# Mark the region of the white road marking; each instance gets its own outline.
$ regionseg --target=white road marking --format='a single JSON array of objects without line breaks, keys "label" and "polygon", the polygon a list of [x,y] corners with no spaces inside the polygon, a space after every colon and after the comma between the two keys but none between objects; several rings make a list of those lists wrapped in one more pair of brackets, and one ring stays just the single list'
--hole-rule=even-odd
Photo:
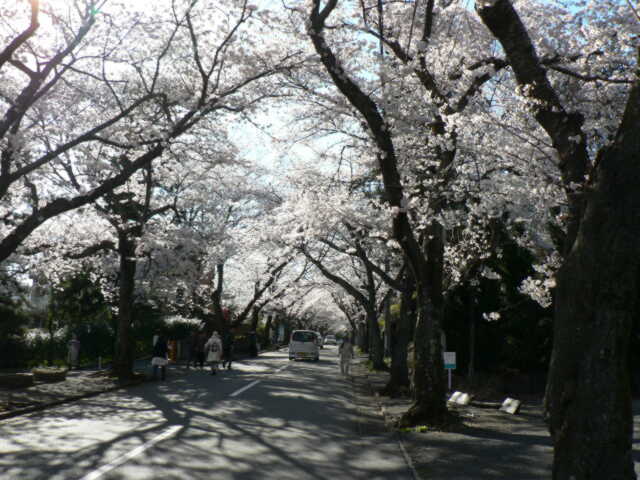
[{"label": "white road marking", "polygon": [[[125,454],[108,463],[84,476],[79,480],[96,480],[105,474],[140,454],[162,440],[169,437],[183,427],[179,425],[174,425],[155,437]],[[253,387],[261,382],[260,380],[255,380],[244,387],[230,394],[230,397],[234,397]],[[290,365],[285,363],[285,365],[276,370],[274,373],[280,373]]]},{"label": "white road marking", "polygon": [[[258,384],[262,381],[260,380],[256,380],[229,395],[230,397],[234,397],[240,394]],[[276,370],[274,373],[279,373],[285,369],[290,365],[286,364],[285,365]]]},{"label": "white road marking", "polygon": [[168,428],[163,432],[155,437],[125,454],[118,457],[112,461],[93,471],[81,478],[81,480],[95,480],[101,477],[105,474],[119,466],[150,448],[157,443],[169,437],[182,428],[184,427],[180,425],[175,425]]},{"label": "white road marking", "polygon": [[256,380],[254,381],[242,388],[230,394],[230,397],[234,397],[238,395],[261,382],[260,380]]}]

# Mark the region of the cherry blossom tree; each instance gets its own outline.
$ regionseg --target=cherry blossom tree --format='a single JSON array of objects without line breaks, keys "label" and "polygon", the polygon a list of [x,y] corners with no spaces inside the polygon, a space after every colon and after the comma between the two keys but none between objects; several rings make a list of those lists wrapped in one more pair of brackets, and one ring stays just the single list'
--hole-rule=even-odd
[{"label": "cherry blossom tree", "polygon": [[[173,0],[152,12],[140,4],[136,10],[126,3],[87,2],[68,16],[55,9],[65,7],[54,2],[42,11],[37,0],[30,3],[30,24],[22,33],[9,32],[6,46],[1,56],[0,69],[13,68],[4,76],[9,86],[2,96],[6,111],[0,129],[2,144],[2,237],[0,241],[0,259],[5,260],[44,222],[60,214],[93,202],[123,185],[139,169],[149,169],[152,161],[171,155],[178,156],[198,147],[197,135],[206,135],[213,113],[220,119],[226,114],[246,114],[263,99],[273,96],[273,91],[263,84],[265,79],[293,65],[292,54],[265,41],[258,47],[269,62],[256,61],[257,56],[243,40],[249,26],[257,32],[265,28],[264,19],[246,2],[211,5]],[[121,296],[120,314],[125,324],[130,324],[127,313],[133,288],[130,282],[129,294]],[[136,244],[119,241],[123,260],[133,258]],[[35,35],[45,13],[48,20],[43,39]],[[119,210],[130,208],[136,202],[117,200]],[[11,12],[18,20],[26,15],[17,5]],[[126,354],[122,371],[130,371],[131,357]],[[130,276],[135,277],[134,263],[127,263]],[[121,199],[125,193],[116,191],[110,198]],[[130,239],[140,235],[126,227]],[[21,84],[20,75],[29,79]]]},{"label": "cherry blossom tree", "polygon": [[[627,359],[631,326],[636,313],[640,260],[636,246],[640,222],[640,195],[636,186],[640,176],[638,129],[640,125],[640,78],[638,74],[637,16],[625,2],[603,2],[578,12],[562,11],[564,17],[579,25],[569,30],[574,38],[563,45],[540,41],[538,29],[530,23],[532,13],[524,2],[519,14],[509,0],[480,1],[476,8],[479,15],[503,48],[528,111],[549,138],[567,196],[566,229],[561,248],[562,264],[556,276],[554,346],[545,401],[545,408],[554,445],[553,479],[635,478],[632,454],[632,424],[630,384]],[[555,72],[569,76],[574,88],[567,91]],[[557,60],[552,68],[546,68],[543,59],[550,52]],[[596,110],[599,103],[606,103],[606,110]]]},{"label": "cherry blossom tree", "polygon": [[[1,98],[3,112],[0,128],[2,163],[0,171],[1,227],[0,258],[3,262],[43,223],[60,214],[90,203],[126,182],[131,175],[176,146],[178,139],[215,112],[248,112],[262,99],[274,93],[260,84],[268,77],[292,65],[292,56],[265,42],[259,45],[265,57],[254,54],[245,39],[247,26],[264,30],[264,19],[254,19],[254,9],[246,2],[210,5],[199,2],[167,1],[152,12],[141,4],[135,9],[127,2],[99,2],[87,0],[74,9],[59,2],[46,3],[46,8],[35,0],[5,7],[3,29],[1,34],[5,45],[0,54],[0,69],[3,87]],[[13,31],[14,26],[25,25],[23,31]],[[255,60],[269,57],[269,63]]]},{"label": "cherry blossom tree", "polygon": [[[443,301],[442,291],[443,273],[443,252],[445,232],[441,218],[444,199],[436,195],[432,199],[428,220],[423,223],[410,213],[411,190],[401,172],[401,156],[394,132],[393,123],[384,108],[394,103],[377,99],[362,88],[362,84],[366,85],[366,78],[355,79],[347,69],[351,62],[327,40],[326,29],[329,18],[336,10],[338,2],[334,0],[321,5],[320,1],[311,2],[307,24],[309,36],[327,72],[338,89],[362,117],[373,142],[377,147],[376,157],[384,188],[385,199],[393,210],[393,237],[399,244],[414,275],[418,299],[417,307],[418,315],[414,336],[415,367],[414,372],[414,404],[401,421],[408,424],[419,422],[442,424],[448,421],[448,413],[445,401],[444,371],[440,341]],[[430,40],[433,6],[431,1],[426,10],[421,45],[418,46],[419,60],[412,69],[433,100],[430,108],[435,111],[434,122],[423,126],[432,128],[435,141],[432,155],[426,157],[424,167],[417,169],[420,176],[438,187],[441,183],[446,184],[456,150],[446,146],[456,138],[446,131],[438,111],[447,107],[446,96],[442,94],[427,64],[423,44]],[[473,81],[469,88],[472,93],[478,89]],[[380,18],[379,29],[383,38],[385,34]],[[386,80],[382,78],[383,90]]]},{"label": "cherry blossom tree", "polygon": [[[47,275],[65,276],[74,269],[81,268],[89,260],[93,263],[93,275],[99,275],[105,295],[116,305],[118,332],[114,370],[121,376],[130,375],[133,362],[133,352],[130,331],[134,320],[132,310],[134,303],[146,302],[164,306],[165,313],[179,312],[179,304],[196,302],[198,297],[192,286],[199,284],[203,274],[203,262],[209,249],[206,242],[223,242],[224,238],[214,220],[221,208],[218,202],[207,215],[207,229],[199,229],[197,221],[185,222],[184,217],[193,211],[195,201],[200,212],[205,211],[207,204],[200,195],[205,195],[214,202],[225,197],[232,200],[237,193],[221,188],[217,171],[229,167],[222,152],[216,163],[212,161],[205,163],[198,159],[187,162],[184,155],[162,164],[162,168],[153,169],[149,166],[116,191],[108,193],[89,208],[62,216],[42,228],[41,233],[47,237],[48,244],[34,245],[35,252],[47,251],[48,255],[40,266],[35,266],[34,271],[44,270]],[[219,184],[213,193],[207,190],[214,184]],[[51,244],[54,239],[60,239],[60,245]],[[38,237],[33,235],[28,244],[33,243]],[[185,300],[184,292],[193,292]]]}]

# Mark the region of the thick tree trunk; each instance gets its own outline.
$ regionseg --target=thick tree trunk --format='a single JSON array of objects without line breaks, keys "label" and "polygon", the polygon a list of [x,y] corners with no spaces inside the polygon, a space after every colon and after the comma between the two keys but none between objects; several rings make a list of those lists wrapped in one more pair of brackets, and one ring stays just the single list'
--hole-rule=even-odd
[{"label": "thick tree trunk", "polygon": [[[640,253],[637,246],[640,235],[640,102],[640,79],[636,68],[627,104],[614,140],[598,154],[593,172],[589,172],[589,149],[581,115],[566,112],[535,51],[534,45],[510,0],[478,2],[476,7],[483,21],[502,45],[518,83],[532,100],[532,110],[537,121],[548,133],[558,154],[563,181],[567,189],[569,213],[564,263],[556,277],[554,344],[545,399],[545,408],[554,445],[553,480],[636,479],[631,449],[633,424],[628,366],[628,351],[632,320],[637,308],[637,293],[640,280]],[[573,189],[572,183],[583,185],[582,189]],[[592,178],[584,182],[586,173]]]},{"label": "thick tree trunk", "polygon": [[205,328],[207,335],[211,335],[214,330],[225,333],[229,329],[225,321],[222,303],[222,297],[224,282],[224,264],[216,264],[216,270],[217,284],[212,296],[213,315],[214,319],[212,324],[207,324]]},{"label": "thick tree trunk", "polygon": [[475,379],[475,365],[476,335],[475,300],[470,293],[469,298],[468,310],[469,332],[469,356],[467,376],[468,380],[471,385],[474,385]]},{"label": "thick tree trunk", "polygon": [[415,272],[417,287],[417,319],[414,334],[413,404],[400,420],[400,425],[430,424],[443,426],[449,423],[450,419],[446,403],[446,384],[441,339],[443,313],[442,278],[444,243],[444,231],[441,225],[435,222],[428,228],[426,245],[427,269],[422,272]]},{"label": "thick tree trunk", "polygon": [[363,353],[369,354],[370,348],[370,341],[369,337],[370,333],[369,328],[368,321],[365,321],[360,324],[361,335],[362,341],[361,348]]},{"label": "thick tree trunk", "polygon": [[252,309],[251,314],[251,331],[257,332],[257,329],[259,321],[259,314],[260,310],[259,308],[254,306]]},{"label": "thick tree trunk", "polygon": [[409,270],[405,275],[404,291],[402,293],[402,297],[399,317],[394,326],[391,345],[391,358],[390,377],[388,382],[381,393],[392,397],[401,395],[405,393],[409,390],[410,386],[408,363],[408,347],[412,334],[412,327],[415,323],[415,314],[414,303],[412,297],[415,286],[413,282],[406,279],[410,276]]},{"label": "thick tree trunk", "polygon": [[545,402],[545,408],[554,445],[553,479],[557,480],[618,479],[636,479],[632,451],[632,430],[633,424],[628,357],[629,341],[633,319],[637,307],[640,284],[640,188],[640,146],[636,140],[632,148],[611,148],[601,159],[597,182],[589,196],[576,241],[557,277],[554,344]]},{"label": "thick tree trunk", "polygon": [[134,240],[128,238],[126,233],[119,233],[119,247],[118,245],[120,259],[119,282],[119,299],[118,326],[115,349],[115,356],[113,364],[113,371],[116,376],[121,379],[127,379],[133,377],[134,349],[133,340],[131,334],[131,327],[133,319],[132,311],[136,269],[135,252],[136,245]]},{"label": "thick tree trunk", "polygon": [[386,370],[387,366],[384,362],[384,344],[379,326],[375,307],[367,310],[367,318],[369,337],[369,358],[372,363],[372,368],[375,370]]},{"label": "thick tree trunk", "polygon": [[263,344],[265,347],[269,347],[271,344],[271,331],[272,319],[272,315],[268,315],[267,318],[264,331],[264,335],[262,340]]}]

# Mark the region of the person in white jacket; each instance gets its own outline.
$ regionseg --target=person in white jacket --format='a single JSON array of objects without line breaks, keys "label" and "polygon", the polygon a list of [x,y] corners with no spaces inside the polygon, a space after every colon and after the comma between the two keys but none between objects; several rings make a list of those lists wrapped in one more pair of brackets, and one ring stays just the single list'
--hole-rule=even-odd
[{"label": "person in white jacket", "polygon": [[217,373],[218,365],[221,359],[222,353],[222,342],[220,337],[217,331],[214,331],[212,335],[209,339],[205,344],[205,352],[207,352],[206,360],[210,363],[211,367],[211,375],[215,375]]},{"label": "person in white jacket", "polygon": [[350,367],[351,360],[354,355],[354,349],[352,344],[349,338],[345,338],[339,348],[340,364],[340,370],[343,375],[348,376]]}]

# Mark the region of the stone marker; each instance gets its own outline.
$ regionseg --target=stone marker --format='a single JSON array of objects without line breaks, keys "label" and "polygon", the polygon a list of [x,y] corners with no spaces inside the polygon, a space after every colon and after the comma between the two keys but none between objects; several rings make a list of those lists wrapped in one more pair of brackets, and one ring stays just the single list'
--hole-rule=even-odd
[{"label": "stone marker", "polygon": [[507,397],[504,401],[499,409],[500,411],[514,415],[518,413],[521,405],[521,401],[511,398]]},{"label": "stone marker", "polygon": [[451,396],[448,401],[455,404],[465,406],[470,404],[472,397],[470,394],[458,391],[455,391]]},{"label": "stone marker", "polygon": [[449,402],[453,403],[457,403],[457,400],[463,393],[459,391],[455,391],[451,396],[448,401]]}]

